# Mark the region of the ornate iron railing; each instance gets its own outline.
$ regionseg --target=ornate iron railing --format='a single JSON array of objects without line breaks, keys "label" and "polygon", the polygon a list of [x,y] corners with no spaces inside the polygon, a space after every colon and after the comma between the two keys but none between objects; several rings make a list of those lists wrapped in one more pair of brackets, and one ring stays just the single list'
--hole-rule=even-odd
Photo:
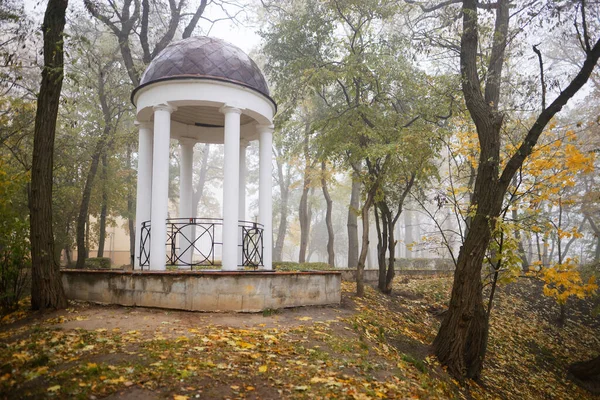
[{"label": "ornate iron railing", "polygon": [[[215,246],[222,246],[222,241],[217,241],[222,238],[222,219],[200,218],[178,218],[176,219],[167,219],[166,264],[176,266],[188,266],[192,269],[196,266],[218,266],[220,261],[215,259]],[[238,266],[256,268],[263,265],[263,226],[255,222],[239,221],[238,226],[240,233],[238,247],[241,251],[238,255]],[[140,266],[142,270],[150,265],[150,242],[151,236],[150,221],[141,223],[139,258],[140,256]]]}]

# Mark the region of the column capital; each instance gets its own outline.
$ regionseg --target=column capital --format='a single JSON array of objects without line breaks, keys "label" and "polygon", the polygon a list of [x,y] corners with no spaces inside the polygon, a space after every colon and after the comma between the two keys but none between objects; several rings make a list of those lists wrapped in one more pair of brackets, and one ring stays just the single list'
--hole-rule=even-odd
[{"label": "column capital", "polygon": [[250,142],[246,139],[242,138],[240,140],[240,147],[248,147],[249,143]]},{"label": "column capital", "polygon": [[274,125],[262,125],[258,124],[260,125],[256,125],[256,130],[259,134],[262,133],[273,133],[274,129]]},{"label": "column capital", "polygon": [[181,145],[190,145],[192,146],[196,144],[197,142],[198,141],[194,138],[188,137],[180,137],[178,140]]},{"label": "column capital", "polygon": [[241,109],[234,106],[232,106],[225,104],[227,105],[223,105],[219,110],[221,113],[226,114],[232,113],[241,114],[242,112],[242,110]]},{"label": "column capital", "polygon": [[178,108],[169,104],[158,104],[160,105],[153,106],[153,110],[156,111],[167,111],[170,113],[172,113],[176,111],[177,109]]},{"label": "column capital", "polygon": [[153,123],[150,121],[136,121],[138,120],[134,121],[134,125],[138,127],[138,129],[153,129]]}]

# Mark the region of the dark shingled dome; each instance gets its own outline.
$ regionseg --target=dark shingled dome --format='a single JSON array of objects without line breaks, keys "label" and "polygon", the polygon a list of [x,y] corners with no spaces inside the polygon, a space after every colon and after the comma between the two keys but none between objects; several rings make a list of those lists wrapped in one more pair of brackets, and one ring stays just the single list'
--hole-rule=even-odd
[{"label": "dark shingled dome", "polygon": [[269,91],[265,80],[258,66],[240,49],[220,39],[208,37],[190,37],[170,44],[151,62],[142,77],[139,88],[153,82],[173,79],[190,78],[215,79],[235,83],[255,90],[269,97]]}]

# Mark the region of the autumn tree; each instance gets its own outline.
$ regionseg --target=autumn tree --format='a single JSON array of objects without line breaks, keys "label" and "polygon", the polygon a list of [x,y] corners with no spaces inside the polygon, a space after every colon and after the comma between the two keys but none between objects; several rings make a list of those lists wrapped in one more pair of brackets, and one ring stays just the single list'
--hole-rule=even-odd
[{"label": "autumn tree", "polygon": [[[435,82],[410,64],[403,37],[386,28],[387,24],[400,12],[397,3],[386,1],[352,2],[290,2],[272,8],[274,14],[270,27],[262,33],[266,41],[267,69],[284,101],[298,104],[303,99],[311,99],[318,110],[311,127],[321,153],[332,162],[340,162],[355,172],[355,177],[362,184],[364,200],[360,209],[363,229],[361,248],[357,266],[357,294],[361,296],[365,287],[361,276],[365,266],[369,239],[369,216],[385,177],[394,163],[395,155],[401,147],[403,138],[429,143],[429,121],[439,119],[434,110],[444,96],[432,90]],[[428,102],[418,102],[419,96],[428,97]],[[426,158],[430,155],[420,154]]]},{"label": "autumn tree", "polygon": [[34,132],[34,139],[31,180],[30,207],[30,234],[32,265],[32,276],[31,303],[33,309],[62,308],[67,307],[67,300],[62,285],[58,262],[54,256],[54,241],[52,225],[52,187],[54,142],[56,130],[56,123],[64,71],[63,34],[68,0],[49,0],[46,10],[42,28],[44,40],[44,65],[38,98]]},{"label": "autumn tree", "polygon": [[[85,230],[88,223],[89,209],[92,193],[99,169],[105,174],[108,168],[108,153],[117,138],[118,129],[123,129],[122,119],[129,107],[127,99],[128,87],[122,84],[125,77],[121,70],[121,66],[114,54],[116,49],[100,32],[82,27],[78,27],[78,33],[81,43],[76,48],[80,55],[80,59],[73,60],[73,64],[79,64],[80,68],[72,67],[73,73],[77,73],[76,86],[80,93],[85,92],[89,97],[91,104],[87,103],[87,121],[78,123],[79,129],[88,131],[88,146],[92,144],[92,149],[88,154],[90,160],[83,186],[76,226],[77,256],[76,268],[83,268],[87,257],[87,252],[85,240]],[[100,216],[99,253],[101,253],[105,231],[108,195],[104,189],[100,200],[101,206],[99,212]],[[83,102],[79,102],[80,109],[84,106]],[[80,115],[82,111],[78,110],[76,115]],[[86,39],[82,38],[87,35]]]},{"label": "autumn tree", "polygon": [[[532,151],[547,124],[586,83],[600,56],[600,41],[590,36],[594,31],[589,25],[586,3],[566,4],[559,12],[569,15],[571,21],[575,20],[583,57],[580,67],[574,76],[552,102],[546,103],[546,82],[542,78],[542,102],[540,112],[502,169],[500,161],[501,134],[505,121],[505,114],[501,107],[501,91],[507,48],[513,37],[509,28],[512,13],[510,0],[500,0],[492,5],[479,3],[475,0],[464,0],[461,7],[462,27],[460,46],[460,68],[465,104],[476,127],[479,143],[479,159],[471,206],[474,211],[464,243],[458,257],[449,308],[433,344],[435,354],[455,377],[478,379],[481,375],[487,344],[489,322],[483,305],[481,272],[485,255],[502,208],[504,197],[515,174]],[[479,47],[487,43],[480,34],[482,13],[488,13],[482,8],[492,8],[494,15],[493,28],[490,32],[490,49],[487,53],[485,75],[481,74]]]}]

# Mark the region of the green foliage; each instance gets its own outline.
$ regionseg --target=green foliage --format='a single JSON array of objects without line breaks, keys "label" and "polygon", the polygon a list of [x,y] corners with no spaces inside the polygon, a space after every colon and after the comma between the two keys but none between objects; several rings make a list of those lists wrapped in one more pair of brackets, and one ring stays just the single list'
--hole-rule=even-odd
[{"label": "green foliage", "polygon": [[319,262],[307,262],[303,263],[293,262],[274,262],[273,268],[277,271],[322,271],[333,270],[327,263]]},{"label": "green foliage", "polygon": [[28,178],[27,174],[13,172],[7,164],[0,162],[0,307],[3,313],[11,311],[17,308],[19,300],[23,294],[29,282],[31,264],[29,240],[29,220],[26,212],[24,187]]},{"label": "green foliage", "polygon": [[87,258],[85,261],[85,269],[110,269],[111,267],[111,259],[107,257],[97,257],[93,258]]},{"label": "green foliage", "polygon": [[398,269],[408,270],[412,269],[417,270],[452,270],[454,267],[453,261],[450,259],[438,258],[396,258],[395,263],[395,267]]}]

